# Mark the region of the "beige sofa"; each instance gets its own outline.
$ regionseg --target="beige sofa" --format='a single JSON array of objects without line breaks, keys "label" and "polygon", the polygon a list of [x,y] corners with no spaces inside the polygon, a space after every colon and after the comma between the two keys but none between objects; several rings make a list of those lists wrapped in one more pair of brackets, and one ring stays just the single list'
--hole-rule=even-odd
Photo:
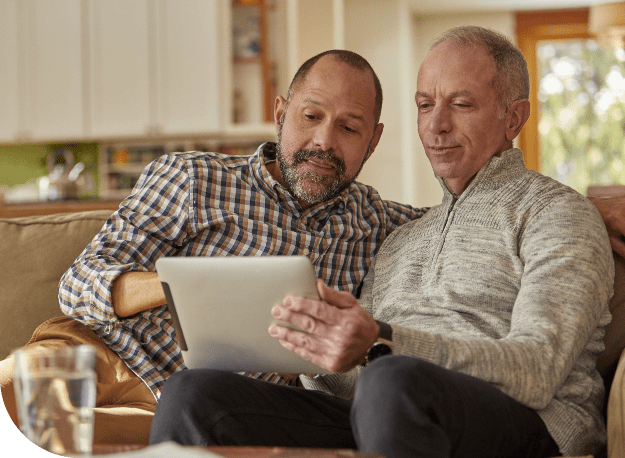
[{"label": "beige sofa", "polygon": [[[0,271],[0,313],[3,318],[0,322],[0,360],[6,358],[11,351],[28,343],[35,328],[48,319],[62,316],[58,302],[58,285],[60,278],[101,228],[112,212],[108,210],[17,218],[0,218],[0,257],[3,265]],[[94,443],[148,444],[152,414],[141,409],[116,406],[104,406],[96,409]]]},{"label": "beige sofa", "polygon": [[[61,315],[57,297],[58,280],[99,230],[110,215],[111,211],[91,211],[86,212],[35,217],[0,219],[0,254],[3,264],[0,274],[0,313],[4,317],[0,322],[0,359],[4,359],[12,350],[27,343],[36,327],[47,319]],[[625,356],[622,351],[625,346],[625,262],[617,255],[616,264],[615,294],[610,304],[614,317],[605,335],[606,350],[599,358],[598,367],[608,385],[614,377],[609,397],[608,418],[608,445],[610,458],[625,458]],[[149,436],[150,415],[141,410],[110,406],[99,410],[96,420],[95,442],[132,443],[146,443]]]}]

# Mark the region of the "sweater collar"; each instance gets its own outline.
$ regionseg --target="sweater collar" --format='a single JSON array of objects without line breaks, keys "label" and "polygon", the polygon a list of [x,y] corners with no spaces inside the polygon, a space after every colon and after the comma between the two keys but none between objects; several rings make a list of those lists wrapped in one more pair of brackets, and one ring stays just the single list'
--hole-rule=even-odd
[{"label": "sweater collar", "polygon": [[526,170],[524,163],[523,155],[520,149],[516,148],[512,148],[503,152],[497,156],[493,156],[477,173],[475,177],[461,195],[457,195],[451,191],[442,177],[436,176],[444,192],[443,203],[447,203],[454,200],[463,200],[477,189],[485,190],[498,188],[501,183],[512,177],[518,176],[522,170]]}]

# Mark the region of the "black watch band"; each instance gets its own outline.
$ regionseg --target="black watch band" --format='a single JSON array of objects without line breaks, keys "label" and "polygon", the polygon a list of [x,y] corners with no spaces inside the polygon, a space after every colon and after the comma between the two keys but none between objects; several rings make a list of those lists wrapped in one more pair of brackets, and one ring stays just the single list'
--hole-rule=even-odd
[{"label": "black watch band", "polygon": [[390,341],[392,341],[392,327],[387,323],[377,320],[375,320],[376,322],[379,326],[379,332],[378,337],[385,340]]},{"label": "black watch band", "polygon": [[379,327],[379,332],[377,341],[370,347],[365,357],[365,361],[364,365],[366,366],[379,357],[392,354],[392,327],[387,323],[375,320]]},{"label": "black watch band", "polygon": [[392,354],[392,348],[388,344],[381,342],[376,342],[368,351],[365,360],[365,366],[366,366],[379,357]]}]

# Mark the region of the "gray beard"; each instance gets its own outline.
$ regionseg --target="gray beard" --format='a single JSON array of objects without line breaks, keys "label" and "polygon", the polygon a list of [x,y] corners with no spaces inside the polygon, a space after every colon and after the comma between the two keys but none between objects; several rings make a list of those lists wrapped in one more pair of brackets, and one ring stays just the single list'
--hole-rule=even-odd
[{"label": "gray beard", "polygon": [[[294,154],[292,163],[288,163],[282,154],[281,143],[282,121],[278,131],[278,141],[276,147],[276,157],[282,176],[289,191],[298,199],[311,204],[315,204],[329,200],[350,186],[360,173],[364,164],[364,159],[354,177],[349,178],[345,176],[345,163],[343,159],[335,155],[332,150],[324,151],[320,149],[315,150],[301,149]],[[331,175],[323,175],[308,171],[303,173],[298,173],[298,165],[310,158],[316,158],[335,164],[335,173]],[[320,185],[326,182],[326,185],[316,190],[306,189],[305,182]],[[367,157],[371,147],[371,142],[367,150]]]}]

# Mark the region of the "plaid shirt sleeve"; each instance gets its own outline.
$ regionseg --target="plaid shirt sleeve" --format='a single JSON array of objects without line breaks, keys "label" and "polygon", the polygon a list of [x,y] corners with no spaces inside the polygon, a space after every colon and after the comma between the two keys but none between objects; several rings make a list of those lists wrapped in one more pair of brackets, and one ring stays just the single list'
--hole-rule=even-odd
[{"label": "plaid shirt sleeve", "polygon": [[408,222],[422,217],[429,209],[428,207],[424,208],[414,208],[408,205],[402,204],[392,201],[384,201],[387,217],[387,235],[400,226]]},{"label": "plaid shirt sleeve", "polygon": [[164,156],[150,164],[141,175],[133,193],[122,204],[62,278],[60,283],[59,296],[61,308],[64,313],[88,326],[105,340],[119,323],[111,302],[111,290],[113,282],[120,274],[130,271],[153,271],[157,257],[174,253],[193,235],[189,233],[190,209],[190,198],[189,180],[184,162],[175,155]]}]

